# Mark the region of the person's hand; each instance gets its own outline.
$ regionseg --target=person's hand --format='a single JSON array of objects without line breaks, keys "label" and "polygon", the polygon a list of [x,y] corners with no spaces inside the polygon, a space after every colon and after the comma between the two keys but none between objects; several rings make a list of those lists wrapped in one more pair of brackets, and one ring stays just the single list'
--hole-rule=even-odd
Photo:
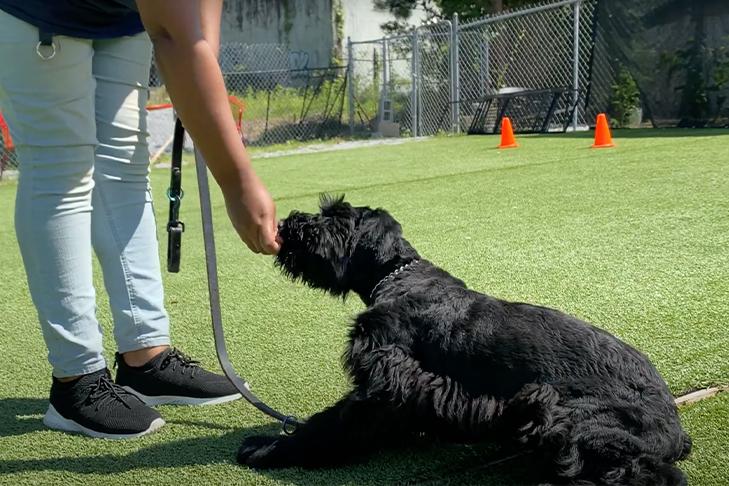
[{"label": "person's hand", "polygon": [[257,253],[276,254],[281,246],[276,239],[276,224],[274,203],[263,185],[254,173],[229,108],[229,97],[217,57],[222,0],[199,2],[168,0],[136,0],[146,30],[153,42],[157,65],[162,72],[172,101],[186,129],[205,158],[208,167],[224,193],[229,217],[241,238],[251,250]]},{"label": "person's hand", "polygon": [[254,173],[249,173],[237,188],[225,192],[226,207],[231,221],[238,234],[251,251],[270,255],[277,254],[280,248],[280,244],[277,238],[277,225],[275,209],[275,205],[270,195],[258,177]]}]

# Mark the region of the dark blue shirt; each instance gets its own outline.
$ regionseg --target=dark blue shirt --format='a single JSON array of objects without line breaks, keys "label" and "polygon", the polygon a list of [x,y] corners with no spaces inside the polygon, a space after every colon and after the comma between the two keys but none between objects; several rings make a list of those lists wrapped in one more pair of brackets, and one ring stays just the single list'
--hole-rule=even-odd
[{"label": "dark blue shirt", "polygon": [[112,38],[137,34],[144,30],[136,5],[134,0],[0,0],[0,9],[37,27],[45,33],[83,38],[96,39]]}]

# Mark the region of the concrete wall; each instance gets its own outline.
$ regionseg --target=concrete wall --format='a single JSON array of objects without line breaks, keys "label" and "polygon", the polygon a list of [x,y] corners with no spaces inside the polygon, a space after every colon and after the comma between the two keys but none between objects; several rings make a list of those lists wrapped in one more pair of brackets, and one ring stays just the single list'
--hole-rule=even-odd
[{"label": "concrete wall", "polygon": [[223,42],[240,42],[250,44],[285,44],[291,52],[291,63],[293,68],[322,67],[330,65],[334,33],[332,23],[332,0],[225,0],[224,5],[221,36]]},{"label": "concrete wall", "polygon": [[[382,37],[381,24],[392,18],[388,13],[375,10],[372,0],[225,0],[222,24],[222,42],[240,42],[248,44],[282,44],[288,47],[290,54],[290,64],[292,68],[328,67],[334,52],[344,52],[347,36],[351,36],[352,40],[364,40]],[[341,3],[341,11],[344,23],[342,31],[338,31],[335,21],[337,3]],[[423,12],[415,12],[410,21],[418,24],[424,16]]]}]

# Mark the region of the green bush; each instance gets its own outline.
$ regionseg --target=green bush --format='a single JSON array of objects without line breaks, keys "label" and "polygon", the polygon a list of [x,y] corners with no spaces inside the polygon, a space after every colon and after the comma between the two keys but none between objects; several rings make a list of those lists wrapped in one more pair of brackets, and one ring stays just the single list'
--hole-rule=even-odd
[{"label": "green bush", "polygon": [[620,127],[627,126],[630,118],[635,109],[640,106],[640,93],[634,79],[630,73],[625,67],[621,67],[612,86],[611,109],[611,118]]}]

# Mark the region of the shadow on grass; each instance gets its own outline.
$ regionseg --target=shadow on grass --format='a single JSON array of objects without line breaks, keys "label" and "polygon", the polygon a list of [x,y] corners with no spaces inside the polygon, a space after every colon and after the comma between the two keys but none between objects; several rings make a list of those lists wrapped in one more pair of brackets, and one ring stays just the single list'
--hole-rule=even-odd
[{"label": "shadow on grass", "polygon": [[[424,443],[405,450],[382,452],[357,464],[339,468],[316,470],[286,469],[257,471],[252,474],[264,476],[276,481],[304,486],[359,484],[364,485],[398,484],[415,486],[434,485],[525,485],[534,484],[533,480],[525,475],[529,465],[523,465],[525,458],[519,458],[488,467],[484,467],[488,462],[502,457],[503,453],[486,446],[433,445]],[[0,460],[0,470],[5,474],[45,471],[55,471],[79,474],[116,474],[153,469],[171,469],[191,466],[225,464],[235,468],[235,453],[243,438],[250,435],[278,433],[278,427],[273,424],[231,431],[222,435],[181,439],[156,444],[125,454],[111,454],[88,456],[77,455],[40,459]],[[0,437],[16,436],[46,429],[41,420],[48,403],[45,399],[2,399],[0,403]],[[227,429],[219,424],[170,420],[171,424],[196,426],[216,430]],[[241,476],[246,471],[241,466]]]},{"label": "shadow on grass", "polygon": [[48,399],[18,398],[9,398],[7,399],[0,399],[0,437],[6,437],[20,435],[44,429],[45,427],[42,422],[42,418],[48,406]]}]

